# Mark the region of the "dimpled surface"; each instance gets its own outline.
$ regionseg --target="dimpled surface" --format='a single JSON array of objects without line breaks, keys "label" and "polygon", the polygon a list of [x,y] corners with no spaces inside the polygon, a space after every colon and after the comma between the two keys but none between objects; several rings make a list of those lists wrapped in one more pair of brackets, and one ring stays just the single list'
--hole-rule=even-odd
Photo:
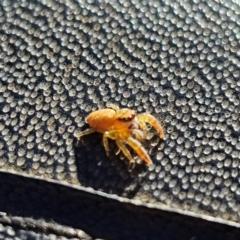
[{"label": "dimpled surface", "polygon": [[[127,239],[148,240],[146,239],[156,240],[160,239],[167,240],[205,239],[234,240],[238,240],[240,229],[221,224],[187,216],[172,212],[159,211],[141,206],[137,206],[129,203],[108,198],[103,199],[103,196],[59,184],[42,180],[30,178],[8,173],[0,173],[0,190],[1,194],[0,203],[0,220],[3,225],[0,224],[0,239],[45,239],[100,240],[107,239],[112,240]],[[13,226],[3,226],[8,224]]]},{"label": "dimpled surface", "polygon": [[[238,5],[230,1],[221,4],[214,1],[107,1],[11,1],[3,0],[0,4],[0,169],[11,169],[31,175],[54,179],[80,185],[146,203],[158,205],[164,204],[174,209],[189,210],[193,212],[238,222],[240,202],[239,163],[240,147],[239,136],[240,126],[239,121],[240,81],[239,56],[240,22]],[[105,152],[101,144],[101,135],[95,134],[84,137],[76,147],[72,133],[85,125],[85,117],[91,112],[105,107],[107,103],[115,103],[121,107],[130,108],[139,113],[148,112],[161,120],[165,130],[165,139],[161,142],[151,130],[145,145],[154,163],[151,167],[140,165],[130,172],[121,154],[115,156],[116,148],[114,143],[110,143],[112,151],[110,159],[106,157]],[[134,155],[137,162],[141,161]]]}]

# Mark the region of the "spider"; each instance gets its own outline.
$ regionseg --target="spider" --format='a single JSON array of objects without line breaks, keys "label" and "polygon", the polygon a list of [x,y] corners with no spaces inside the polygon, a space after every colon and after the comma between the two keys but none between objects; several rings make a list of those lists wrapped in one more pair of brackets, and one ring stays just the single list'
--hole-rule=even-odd
[{"label": "spider", "polygon": [[108,104],[107,108],[98,110],[91,113],[86,117],[86,122],[92,127],[84,131],[78,133],[74,133],[74,136],[79,140],[83,136],[95,132],[99,132],[103,134],[103,144],[106,151],[107,156],[109,156],[110,149],[108,143],[108,138],[114,140],[119,148],[130,162],[130,164],[134,164],[135,162],[129,151],[126,146],[126,144],[130,146],[147,165],[151,165],[152,161],[149,156],[147,152],[141,144],[140,142],[146,138],[147,133],[148,129],[146,123],[147,123],[154,127],[158,133],[159,137],[162,139],[164,138],[164,134],[162,126],[158,122],[155,117],[147,113],[143,113],[136,115],[135,111],[127,108],[123,108],[121,109],[117,106],[113,104]]}]

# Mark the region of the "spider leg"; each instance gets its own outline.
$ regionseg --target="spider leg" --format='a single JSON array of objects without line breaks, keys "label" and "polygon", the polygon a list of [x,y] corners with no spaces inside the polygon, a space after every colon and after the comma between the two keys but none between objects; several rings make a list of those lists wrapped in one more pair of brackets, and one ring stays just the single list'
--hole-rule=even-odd
[{"label": "spider leg", "polygon": [[152,163],[152,162],[148,154],[144,148],[142,146],[139,141],[138,141],[131,137],[129,137],[126,141],[126,142],[129,146],[133,148],[133,149],[138,155],[146,164],[151,165]]},{"label": "spider leg", "polygon": [[105,149],[107,157],[108,155],[109,157],[110,148],[109,150],[108,138],[115,140],[116,138],[115,134],[112,132],[106,131],[105,133],[104,131],[103,138],[103,145]]},{"label": "spider leg", "polygon": [[136,139],[140,141],[141,141],[146,138],[146,131],[144,131],[144,129],[139,130],[141,129],[131,129],[131,132]]},{"label": "spider leg", "polygon": [[137,116],[137,118],[142,129],[143,127],[144,131],[146,129],[145,122],[146,122],[156,129],[156,130],[158,133],[160,138],[163,139],[164,137],[164,132],[162,127],[159,123],[155,117],[150,114],[146,113],[142,113]]},{"label": "spider leg", "polygon": [[109,150],[108,138],[110,138],[110,133],[109,132],[105,132],[103,135],[103,145],[105,149],[107,157],[108,155],[109,157],[110,148]]},{"label": "spider leg", "polygon": [[87,129],[81,132],[75,132],[74,135],[77,139],[80,139],[82,136],[90,134],[96,131],[94,130],[96,129],[90,128],[88,129]]},{"label": "spider leg", "polygon": [[130,162],[132,165],[134,162],[134,160],[131,155],[129,151],[126,147],[121,140],[117,139],[116,138],[116,143],[119,149],[122,151],[125,156]]}]

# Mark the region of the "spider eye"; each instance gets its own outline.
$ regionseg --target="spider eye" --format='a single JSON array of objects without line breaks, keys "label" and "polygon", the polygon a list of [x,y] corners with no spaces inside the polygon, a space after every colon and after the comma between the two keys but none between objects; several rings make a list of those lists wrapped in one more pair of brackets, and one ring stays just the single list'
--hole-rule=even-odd
[{"label": "spider eye", "polygon": [[118,118],[120,121],[127,122],[132,120],[134,118],[130,117],[128,118],[124,117],[126,118]]}]

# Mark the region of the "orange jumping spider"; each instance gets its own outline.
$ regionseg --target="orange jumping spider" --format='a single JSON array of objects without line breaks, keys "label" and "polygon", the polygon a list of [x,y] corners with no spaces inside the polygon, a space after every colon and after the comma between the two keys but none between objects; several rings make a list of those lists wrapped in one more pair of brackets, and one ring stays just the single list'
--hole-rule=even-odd
[{"label": "orange jumping spider", "polygon": [[81,132],[74,134],[77,139],[79,139],[83,136],[94,132],[98,132],[103,133],[103,144],[107,155],[109,155],[109,151],[108,138],[115,140],[118,147],[123,153],[132,165],[134,161],[130,153],[125,144],[128,144],[138,155],[146,164],[150,165],[152,162],[147,152],[143,147],[140,142],[142,140],[146,138],[147,133],[148,129],[146,123],[147,123],[154,127],[158,133],[159,137],[162,139],[164,138],[164,134],[162,126],[158,122],[152,115],[145,113],[140,114],[136,115],[135,111],[127,108],[120,109],[119,107],[113,104],[109,104],[106,109],[102,109],[95,111],[91,113],[87,116],[86,121],[90,126],[91,128]]}]

